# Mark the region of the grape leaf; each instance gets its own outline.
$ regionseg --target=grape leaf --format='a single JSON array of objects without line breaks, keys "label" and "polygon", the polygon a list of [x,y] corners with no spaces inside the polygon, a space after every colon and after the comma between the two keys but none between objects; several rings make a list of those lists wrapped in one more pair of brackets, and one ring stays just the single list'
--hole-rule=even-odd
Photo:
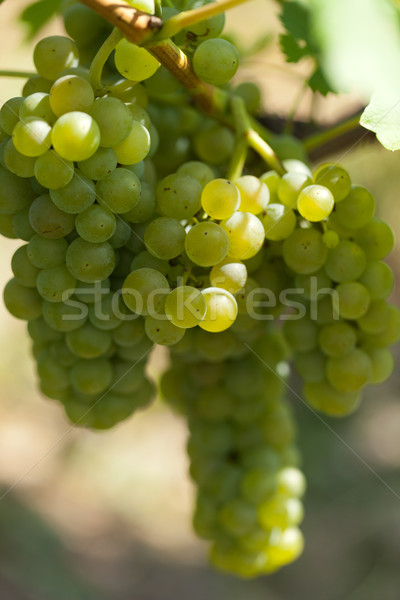
[{"label": "grape leaf", "polygon": [[21,21],[28,26],[28,40],[35,36],[38,32],[58,11],[61,4],[62,0],[38,0],[31,4],[24,9],[20,16]]},{"label": "grape leaf", "polygon": [[319,50],[314,38],[311,25],[312,24],[309,6],[302,0],[290,0],[283,3],[281,17],[281,21],[287,31],[280,36],[280,42],[281,48],[286,57],[287,62],[297,63],[303,58],[308,56],[313,58],[317,64],[314,72],[310,78],[308,83],[313,91],[318,91],[325,96],[331,89],[322,72],[319,67]]},{"label": "grape leaf", "polygon": [[384,147],[393,151],[400,149],[400,95],[392,96],[388,94],[384,95],[377,93],[373,97],[370,103],[364,111],[360,121],[362,126],[376,133],[377,138]]}]

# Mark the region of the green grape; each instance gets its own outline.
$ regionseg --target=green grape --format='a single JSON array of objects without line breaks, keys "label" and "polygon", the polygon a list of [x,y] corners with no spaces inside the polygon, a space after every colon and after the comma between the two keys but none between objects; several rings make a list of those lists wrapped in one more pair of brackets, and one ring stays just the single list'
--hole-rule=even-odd
[{"label": "green grape", "polygon": [[234,88],[234,94],[240,97],[245,101],[245,105],[247,110],[250,114],[255,114],[259,112],[261,108],[261,104],[262,100],[261,93],[259,86],[252,82],[242,82]]},{"label": "green grape", "polygon": [[33,75],[28,78],[23,88],[22,96],[27,97],[36,93],[44,93],[48,94],[52,86],[52,82],[39,75]]},{"label": "green grape", "polygon": [[38,157],[34,166],[34,174],[38,182],[45,187],[51,190],[55,190],[60,188],[64,188],[71,180],[74,175],[74,167],[73,163],[62,158],[53,150],[49,150]]},{"label": "green grape", "polygon": [[4,163],[8,170],[19,177],[24,178],[32,177],[34,174],[35,158],[25,156],[16,149],[12,139],[9,139],[4,146],[4,151],[3,155]]},{"label": "green grape", "polygon": [[283,241],[283,257],[286,264],[295,272],[301,274],[311,274],[316,272],[323,266],[326,261],[328,251],[322,240],[322,234],[314,228],[303,229],[297,227],[290,236]]},{"label": "green grape", "polygon": [[230,394],[222,387],[216,385],[213,387],[207,386],[199,396],[196,403],[196,410],[198,411],[200,418],[213,422],[225,421],[231,415],[233,404]]},{"label": "green grape", "polygon": [[210,287],[205,289],[201,292],[206,302],[207,307],[207,311],[205,316],[199,324],[200,327],[205,330],[214,333],[223,331],[229,328],[234,322],[237,316],[238,309],[236,301],[233,295],[227,291],[217,287]]},{"label": "green grape", "polygon": [[368,310],[363,316],[358,319],[357,323],[361,330],[370,334],[378,334],[384,332],[386,329],[390,320],[390,309],[388,304],[383,300],[379,300],[370,303]]},{"label": "green grape", "polygon": [[64,332],[71,331],[80,327],[87,321],[87,307],[70,299],[66,302],[58,302],[58,303],[43,301],[41,297],[43,318],[48,326],[57,331]]},{"label": "green grape", "polygon": [[326,290],[332,290],[332,282],[323,269],[311,275],[305,275],[295,274],[295,286],[300,293],[308,300],[314,300]]},{"label": "green grape", "polygon": [[78,168],[87,178],[97,181],[103,179],[112,173],[117,168],[117,159],[114,151],[110,148],[106,148],[100,147],[91,157],[84,161],[78,162]]},{"label": "green grape", "polygon": [[351,182],[348,172],[342,167],[333,163],[328,163],[319,166],[314,172],[313,177],[315,183],[323,186],[329,189],[333,195],[336,203],[339,203],[347,197],[351,188]]},{"label": "green grape", "polygon": [[378,261],[372,261],[367,263],[367,266],[359,280],[367,289],[372,301],[379,300],[385,300],[392,293],[394,285],[394,277],[393,272],[389,266],[386,263]]},{"label": "green grape", "polygon": [[[115,293],[109,291],[109,286],[107,290],[104,286],[103,290],[100,288],[97,296],[94,301],[89,308],[89,320],[93,326],[99,329],[108,331],[117,328],[120,324],[122,319],[127,318],[126,310],[121,301],[121,296],[119,291]],[[97,297],[101,294],[101,298]],[[105,293],[106,290],[110,293]]]},{"label": "green grape", "polygon": [[41,342],[47,344],[51,342],[60,341],[63,337],[61,333],[56,331],[49,327],[42,317],[29,321],[27,325],[27,329],[29,334],[33,341],[37,342]]},{"label": "green grape", "polygon": [[312,175],[311,171],[307,164],[304,162],[295,158],[287,158],[282,161],[282,163],[287,172],[297,172],[305,174],[311,177]]},{"label": "green grape", "polygon": [[325,265],[326,272],[331,279],[336,282],[341,282],[350,281],[361,276],[366,267],[366,258],[364,252],[360,246],[355,243],[348,240],[341,240],[337,247],[329,251]]},{"label": "green grape", "polygon": [[137,121],[143,125],[146,129],[150,130],[152,125],[150,117],[146,110],[142,107],[135,104],[128,103],[127,106],[132,116],[134,121]]},{"label": "green grape", "polygon": [[101,330],[95,327],[91,323],[87,323],[78,329],[67,333],[65,339],[68,348],[76,357],[87,359],[97,358],[105,354],[110,348],[112,341],[111,333],[107,331]]},{"label": "green grape", "polygon": [[381,220],[375,218],[365,226],[357,230],[354,237],[356,242],[361,246],[365,253],[368,260],[381,260],[392,251],[394,244],[394,236],[392,230],[388,224]]},{"label": "green grape", "polygon": [[393,355],[389,349],[385,348],[372,348],[367,350],[372,366],[372,372],[369,383],[374,384],[378,384],[387,380],[393,372],[395,364]]},{"label": "green grape", "polygon": [[308,316],[304,316],[304,317],[291,320],[285,320],[283,326],[283,333],[290,347],[296,352],[309,352],[317,347],[318,327]]},{"label": "green grape", "polygon": [[16,236],[22,240],[29,242],[35,234],[34,230],[33,230],[29,221],[29,207],[22,209],[14,215],[12,215],[12,224],[13,230]]},{"label": "green grape", "polygon": [[78,171],[76,171],[68,184],[61,188],[49,190],[51,199],[57,208],[66,213],[71,214],[81,213],[90,207],[94,202],[96,198],[96,189],[93,182]]},{"label": "green grape", "polygon": [[226,179],[218,178],[220,179],[214,179],[206,184],[201,194],[201,204],[205,212],[213,219],[226,219],[232,216],[234,212],[238,210],[240,205],[241,199],[240,193],[238,187],[230,181]]},{"label": "green grape", "polygon": [[264,468],[256,467],[246,471],[241,483],[241,491],[244,497],[249,503],[257,505],[261,503],[271,496],[276,490],[276,477],[274,472],[271,472]]},{"label": "green grape", "polygon": [[285,207],[283,204],[274,203],[267,206],[267,207],[260,216],[261,221],[264,227],[265,233],[265,239],[273,241],[280,241],[290,237],[296,228],[296,219],[294,211]]},{"label": "green grape", "polygon": [[288,208],[296,210],[298,197],[301,191],[312,183],[311,177],[306,173],[294,171],[283,174],[278,186],[277,193],[279,201]]},{"label": "green grape", "polygon": [[143,319],[138,318],[130,321],[125,321],[118,326],[112,333],[112,340],[119,346],[126,347],[130,347],[135,345],[141,342],[144,338],[145,333]]},{"label": "green grape", "polygon": [[35,289],[21,285],[13,277],[6,285],[3,292],[3,297],[4,303],[9,313],[18,319],[29,320],[35,319],[41,316],[41,310],[42,300]]},{"label": "green grape", "polygon": [[336,208],[335,215],[335,221],[341,226],[353,229],[358,229],[367,225],[374,216],[375,208],[375,200],[371,193],[366,189],[360,186],[352,186],[344,202],[340,202]]},{"label": "green grape", "polygon": [[195,327],[205,316],[207,309],[206,302],[201,292],[194,287],[193,286],[180,286],[171,291],[166,298],[165,305],[165,312],[169,320],[177,327],[185,329]]},{"label": "green grape", "polygon": [[86,283],[90,283],[105,279],[110,276],[115,266],[115,252],[108,242],[97,243],[95,244],[77,237],[69,246],[66,255],[66,264],[68,269],[75,278]]},{"label": "green grape", "polygon": [[366,313],[370,304],[370,297],[367,288],[359,282],[353,281],[338,284],[336,289],[338,296],[338,307],[340,316],[345,319],[358,319]]},{"label": "green grape", "polygon": [[248,212],[257,215],[266,209],[270,199],[269,189],[265,183],[256,177],[251,175],[244,175],[236,180],[235,184],[238,188],[240,192],[240,196],[241,200],[240,205],[240,211]]},{"label": "green grape", "polygon": [[36,196],[36,195],[32,189],[29,181],[25,179],[21,179],[0,166],[0,214],[5,215],[14,215],[28,208]]},{"label": "green grape", "polygon": [[166,217],[159,217],[151,222],[147,227],[144,236],[144,241],[148,252],[157,258],[164,260],[170,260],[180,255],[184,251],[186,234],[184,228],[178,220]]},{"label": "green grape", "polygon": [[395,306],[389,304],[389,321],[385,330],[378,334],[362,334],[362,340],[366,347],[384,347],[392,345],[399,341],[400,337],[400,310]]},{"label": "green grape", "polygon": [[35,287],[38,274],[39,274],[40,270],[32,264],[29,259],[27,251],[28,245],[26,244],[17,249],[12,258],[11,265],[15,280],[21,285],[28,287]]},{"label": "green grape", "polygon": [[79,45],[88,46],[96,44],[99,37],[103,37],[108,32],[108,25],[106,21],[89,8],[79,3],[74,3],[62,8],[62,15],[65,28],[69,36],[75,40]]},{"label": "green grape", "polygon": [[140,181],[136,175],[127,169],[122,168],[118,168],[109,175],[96,183],[96,190],[99,203],[113,212],[118,214],[122,214],[130,211],[136,206],[141,192],[141,185]]},{"label": "green grape", "polygon": [[315,311],[312,318],[316,318],[318,325],[324,325],[331,324],[336,321],[340,319],[339,310],[339,297],[334,291],[325,295],[317,301],[316,310],[312,304],[311,309]]},{"label": "green grape", "polygon": [[150,133],[142,124],[137,121],[133,121],[130,132],[126,138],[120,143],[114,146],[113,147],[117,157],[118,162],[123,165],[130,165],[135,164],[143,160],[148,155],[150,148]]},{"label": "green grape", "polygon": [[277,527],[283,530],[298,525],[302,522],[304,515],[304,509],[301,501],[297,498],[288,498],[285,496],[275,495],[274,497],[263,502],[258,508],[258,519],[263,528],[270,529]]},{"label": "green grape", "polygon": [[65,342],[63,338],[54,342],[50,346],[50,352],[51,356],[55,359],[57,363],[64,367],[70,367],[77,362],[77,357],[70,351]]},{"label": "green grape", "polygon": [[103,97],[96,100],[90,112],[91,115],[98,125],[101,137],[100,145],[104,147],[112,147],[117,145],[124,141],[128,136],[132,127],[133,119],[128,107],[120,99],[109,97]]},{"label": "green grape", "polygon": [[59,117],[66,113],[73,111],[89,112],[94,103],[95,98],[93,88],[87,80],[77,75],[65,75],[56,80],[50,91],[50,106],[56,116]]},{"label": "green grape", "polygon": [[36,234],[30,239],[27,249],[27,256],[32,264],[39,269],[49,269],[60,265],[64,263],[68,244],[64,238],[52,239],[46,238]]},{"label": "green grape", "polygon": [[118,347],[118,356],[122,359],[127,361],[134,362],[144,360],[154,346],[152,341],[145,335],[142,341],[132,346],[128,347]]},{"label": "green grape", "polygon": [[116,231],[116,219],[113,213],[105,207],[94,204],[79,214],[76,218],[75,224],[76,230],[80,237],[87,242],[98,243],[104,242],[110,239]]},{"label": "green grape", "polygon": [[151,77],[146,80],[144,84],[148,93],[150,94],[152,98],[162,101],[164,98],[168,98],[180,92],[182,88],[180,83],[165,67],[161,66]]},{"label": "green grape", "polygon": [[300,530],[294,527],[281,531],[271,539],[271,542],[268,548],[267,555],[268,562],[267,565],[266,572],[273,572],[278,567],[294,561],[302,554],[304,546],[304,539]]},{"label": "green grape", "polygon": [[[14,219],[13,215],[0,215],[0,233],[5,237],[11,239],[16,239],[20,237],[15,230],[13,226],[13,219]],[[23,239],[25,238],[20,238]]]},{"label": "green grape", "polygon": [[164,275],[167,276],[171,268],[169,262],[160,259],[154,256],[149,252],[145,250],[136,255],[133,259],[130,266],[130,272],[140,268],[146,267],[154,269],[160,272]]},{"label": "green grape", "polygon": [[328,380],[332,387],[340,392],[357,392],[369,382],[372,370],[372,366],[371,361],[367,353],[360,349],[355,348],[344,356],[336,358],[329,358],[327,362],[326,372]]},{"label": "green grape", "polygon": [[68,372],[66,368],[59,365],[55,359],[51,356],[49,352],[45,352],[39,359],[37,363],[37,370],[41,383],[51,387],[54,390],[67,389],[69,385],[68,378]]},{"label": "green grape", "polygon": [[203,129],[196,133],[193,139],[194,148],[200,160],[211,165],[220,165],[227,162],[231,156],[233,151],[235,139],[233,134],[228,128],[218,125],[214,125],[206,129]]},{"label": "green grape", "polygon": [[144,315],[151,315],[162,311],[165,300],[164,296],[168,294],[170,290],[168,282],[164,275],[154,269],[148,268],[140,268],[129,274],[125,280],[123,286],[123,299],[128,308],[133,312]]},{"label": "green grape", "polygon": [[[119,90],[113,89],[110,93],[110,97],[115,97],[125,102],[129,102],[134,103],[146,109],[148,104],[148,94],[146,88],[142,85],[131,81],[132,87],[128,88],[128,90]],[[123,78],[121,81],[125,81]]]},{"label": "green grape", "polygon": [[318,222],[327,218],[332,211],[334,206],[334,199],[333,195],[328,188],[321,185],[312,184],[306,187],[301,190],[297,199],[297,209],[302,217],[312,222]]},{"label": "green grape", "polygon": [[64,70],[60,73],[59,78],[69,75],[75,75],[83,78],[87,81],[90,82],[90,72],[89,68],[80,65],[76,67],[71,67]]},{"label": "green grape", "polygon": [[52,125],[55,123],[56,117],[50,105],[50,97],[48,93],[38,92],[30,95],[24,99],[19,108],[19,119],[23,122],[30,118],[34,118],[43,120]]},{"label": "green grape", "polygon": [[199,45],[196,49],[193,56],[193,67],[194,71],[198,77],[207,83],[214,85],[224,85],[232,78],[238,68],[239,56],[235,47],[229,42],[220,38],[207,39]]},{"label": "green grape", "polygon": [[[129,225],[121,218],[116,219],[116,230],[112,236],[109,240],[110,245],[115,249],[120,249],[125,247],[130,238],[131,234],[131,230]],[[131,253],[129,253],[129,259],[127,262],[129,265],[131,261]],[[125,276],[125,270],[122,275]]]},{"label": "green grape", "polygon": [[356,331],[349,323],[343,322],[339,322],[327,325],[322,328],[319,333],[318,342],[321,349],[328,357],[339,358],[346,355],[355,348],[357,340],[357,335]]},{"label": "green grape", "polygon": [[301,498],[305,494],[306,488],[306,481],[304,475],[298,468],[292,467],[283,467],[277,474],[277,482],[278,488],[277,490],[279,494],[297,498]]},{"label": "green grape", "polygon": [[137,203],[133,209],[126,213],[124,213],[124,218],[131,223],[144,223],[154,216],[156,205],[156,201],[153,187],[143,181],[141,184],[141,192]]},{"label": "green grape", "polygon": [[306,382],[318,382],[324,379],[326,358],[320,350],[315,349],[308,352],[297,353],[294,358],[294,365],[297,372],[302,379]]},{"label": "green grape", "polygon": [[207,164],[203,162],[197,161],[189,161],[184,163],[178,168],[177,173],[182,174],[188,175],[192,177],[198,181],[203,187],[215,178],[215,174],[211,167]]},{"label": "green grape", "polygon": [[168,346],[176,344],[182,339],[185,334],[185,329],[177,326],[168,320],[160,320],[159,318],[155,318],[151,316],[146,316],[145,321],[145,331],[147,336],[153,343]]},{"label": "green grape", "polygon": [[86,283],[77,281],[76,284],[75,295],[77,299],[87,304],[101,303],[102,296],[107,295],[110,291],[110,281],[107,277],[106,279],[100,281],[96,281],[92,283]]},{"label": "green grape", "polygon": [[3,105],[0,111],[0,127],[7,135],[11,136],[15,127],[19,120],[19,112],[21,105],[24,101],[24,97],[15,97],[6,101]]},{"label": "green grape", "polygon": [[117,69],[122,76],[132,81],[139,82],[149,78],[155,73],[160,66],[160,64],[146,49],[129,42],[125,38],[118,43],[115,52],[115,64]]},{"label": "green grape", "polygon": [[237,293],[245,287],[247,279],[247,270],[245,265],[240,261],[229,258],[225,258],[219,263],[213,266],[210,273],[210,281],[212,286],[224,289],[233,294]]},{"label": "green grape", "polygon": [[145,377],[143,371],[143,362],[137,365],[127,362],[118,360],[114,362],[113,366],[114,370],[114,381],[112,387],[113,392],[120,394],[133,394],[139,390],[141,386],[145,381]]},{"label": "green grape", "polygon": [[323,242],[325,246],[329,249],[332,249],[337,247],[340,241],[340,238],[337,232],[333,230],[328,230],[323,233]]},{"label": "green grape", "polygon": [[83,112],[77,111],[72,111],[61,116],[54,125],[52,131],[52,143],[55,151],[63,158],[70,161],[83,161],[91,157],[97,150],[100,144],[100,130],[95,120],[89,115]]},{"label": "green grape", "polygon": [[266,184],[269,190],[270,194],[270,203],[276,204],[278,201],[278,191],[281,180],[280,176],[275,170],[271,170],[262,174],[259,178],[262,182]]},{"label": "green grape", "polygon": [[70,379],[73,389],[79,393],[91,395],[100,394],[104,393],[111,384],[113,377],[113,370],[110,361],[104,358],[96,358],[94,359],[78,361],[70,370]]},{"label": "green grape", "polygon": [[190,260],[196,264],[203,267],[208,267],[217,264],[223,260],[227,254],[229,249],[229,239],[227,234],[221,226],[215,223],[209,222],[203,222],[195,225],[188,231],[185,240],[185,250]]},{"label": "green grape", "polygon": [[187,175],[174,173],[162,179],[159,183],[156,190],[157,205],[160,212],[165,216],[177,219],[189,219],[195,215],[201,207],[201,200],[202,188],[199,182],[191,176]]},{"label": "green grape", "polygon": [[60,265],[49,269],[45,269],[39,272],[36,282],[37,289],[42,298],[50,302],[60,302],[64,301],[68,298],[75,292],[76,280],[67,269],[65,265]]},{"label": "green grape", "polygon": [[255,255],[261,248],[264,242],[265,237],[265,233],[263,225],[260,220],[254,215],[250,213],[237,211],[230,218],[221,222],[221,228],[226,232],[229,243],[229,248],[228,252],[229,256],[238,259],[248,259]]},{"label": "green grape", "polygon": [[60,74],[64,70],[78,65],[78,60],[79,56],[76,44],[69,38],[61,36],[49,36],[39,41],[36,45],[34,51],[33,58],[35,66],[39,74],[46,79],[55,80]]},{"label": "green grape", "polygon": [[43,195],[35,199],[31,205],[29,213],[30,224],[36,233],[43,237],[51,239],[55,239],[64,237],[73,231],[75,222],[74,216],[66,213],[55,206],[52,201],[49,195]]},{"label": "green grape", "polygon": [[224,531],[235,537],[244,535],[255,525],[257,516],[254,507],[244,501],[239,499],[235,499],[222,506],[218,513],[218,519]]}]

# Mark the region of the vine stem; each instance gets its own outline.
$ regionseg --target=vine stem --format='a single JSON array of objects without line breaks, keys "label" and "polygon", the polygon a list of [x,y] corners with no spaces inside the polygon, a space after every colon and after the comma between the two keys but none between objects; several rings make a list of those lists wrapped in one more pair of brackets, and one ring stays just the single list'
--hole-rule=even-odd
[{"label": "vine stem", "polygon": [[94,90],[98,93],[105,92],[105,88],[102,83],[102,72],[105,64],[108,58],[118,43],[123,37],[123,33],[115,27],[99,49],[92,62],[90,69],[90,81]]},{"label": "vine stem", "polygon": [[175,15],[166,21],[159,33],[155,37],[155,39],[160,39],[171,38],[185,28],[205,20],[222,13],[229,9],[250,0],[222,0],[218,2],[213,2],[195,9],[185,11]]},{"label": "vine stem", "polygon": [[5,70],[0,70],[0,76],[3,77],[24,78],[28,78],[37,74],[38,73],[21,71]]},{"label": "vine stem", "polygon": [[154,35],[154,33],[162,28],[162,21],[159,17],[145,13],[133,7],[123,0],[79,0],[84,4],[95,11],[121,31],[124,37],[134,44],[141,44]]},{"label": "vine stem", "polygon": [[280,175],[284,175],[286,172],[281,162],[270,145],[265,141],[253,127],[245,106],[244,100],[238,96],[234,96],[231,101],[232,113],[233,113],[234,123],[236,127],[237,135],[242,137],[250,147],[254,149],[264,160],[266,163]]},{"label": "vine stem", "polygon": [[326,130],[312,134],[303,141],[304,147],[307,152],[310,152],[316,149],[330,141],[360,126],[361,112],[352,117],[334,125]]}]

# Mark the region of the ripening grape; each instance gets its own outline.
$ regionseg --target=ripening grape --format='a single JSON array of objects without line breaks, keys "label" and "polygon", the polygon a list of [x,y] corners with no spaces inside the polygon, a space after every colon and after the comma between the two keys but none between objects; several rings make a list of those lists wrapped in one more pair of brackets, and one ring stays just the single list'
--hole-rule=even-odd
[{"label": "ripening grape", "polygon": [[226,232],[229,242],[229,248],[228,253],[231,257],[244,260],[252,257],[260,250],[264,242],[265,237],[265,233],[263,225],[258,217],[250,213],[237,211],[229,218],[221,223],[222,229]]},{"label": "ripening grape", "polygon": [[139,82],[149,78],[155,73],[160,66],[160,64],[157,59],[152,56],[146,49],[129,42],[125,39],[123,39],[117,45],[115,53],[115,63],[119,73],[127,79],[137,82]]},{"label": "ripening grape", "polygon": [[230,327],[235,321],[237,314],[237,304],[233,295],[227,291],[217,287],[211,287],[201,291],[207,306],[207,311],[205,316],[199,325],[204,330],[212,332],[221,332]]},{"label": "ripening grape", "polygon": [[55,80],[66,68],[77,66],[78,62],[78,50],[74,41],[66,37],[60,36],[49,36],[39,41],[36,45],[34,50],[33,59],[38,73],[46,79]]},{"label": "ripening grape", "polygon": [[220,178],[221,179],[214,179],[206,184],[201,195],[201,204],[205,212],[213,219],[226,219],[233,215],[233,213],[239,209],[241,198],[239,190],[235,184],[228,180]]},{"label": "ripening grape", "polygon": [[196,264],[205,267],[209,267],[219,263],[227,255],[229,247],[229,239],[224,229],[218,224],[210,222],[203,222],[195,225],[188,231],[185,241],[185,250],[190,260]]},{"label": "ripening grape", "polygon": [[228,41],[219,38],[207,39],[199,45],[196,49],[193,56],[193,69],[198,77],[207,83],[215,85],[223,85],[231,79],[237,70],[239,57],[236,48]]},{"label": "ripening grape", "polygon": [[302,217],[312,222],[317,222],[326,219],[332,211],[334,206],[334,198],[329,189],[323,186],[314,184],[306,187],[300,191],[297,201],[297,208]]},{"label": "ripening grape", "polygon": [[91,157],[96,151],[100,144],[100,132],[99,127],[91,116],[83,112],[74,111],[62,115],[55,123],[52,130],[52,143],[55,151],[63,158],[70,161],[82,161]]},{"label": "ripening grape", "polygon": [[351,180],[346,170],[342,167],[340,165],[327,163],[329,164],[323,164],[314,171],[313,178],[316,184],[323,186],[329,189],[333,195],[336,203],[339,203],[347,197],[351,188]]},{"label": "ripening grape", "polygon": [[165,306],[165,312],[167,316],[174,325],[185,329],[193,327],[199,324],[205,316],[207,309],[207,305],[203,295],[199,290],[191,286],[178,286],[166,297]]}]

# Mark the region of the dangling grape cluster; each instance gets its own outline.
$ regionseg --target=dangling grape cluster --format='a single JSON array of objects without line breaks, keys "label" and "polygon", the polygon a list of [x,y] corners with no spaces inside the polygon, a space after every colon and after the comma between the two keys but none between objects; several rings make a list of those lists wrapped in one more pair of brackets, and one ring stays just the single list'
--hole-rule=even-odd
[{"label": "dangling grape cluster", "polygon": [[[353,185],[347,172],[337,164],[323,164],[311,172],[301,143],[286,135],[272,137],[272,145],[283,165],[284,175],[267,169],[250,153],[242,173],[229,177],[236,136],[229,127],[195,109],[189,94],[149,51],[122,38],[104,69],[101,83],[88,67],[111,27],[80,2],[69,0],[61,4],[65,26],[70,37],[54,36],[40,40],[33,53],[37,73],[26,81],[21,96],[6,101],[0,112],[0,233],[25,242],[12,257],[13,278],[4,289],[4,301],[11,314],[27,322],[42,393],[62,404],[71,422],[100,430],[110,427],[152,401],[156,388],[145,372],[147,358],[155,343],[169,347],[171,365],[161,379],[161,392],[168,404],[186,417],[189,429],[190,473],[198,491],[193,524],[197,534],[210,542],[210,559],[218,568],[247,578],[270,572],[296,559],[304,546],[300,526],[305,481],[299,467],[294,418],[284,395],[291,356],[304,385],[304,396],[313,408],[336,417],[348,414],[359,404],[362,387],[384,381],[393,371],[393,359],[389,347],[400,338],[400,310],[387,302],[393,287],[393,272],[383,260],[393,248],[391,227],[375,216],[375,200],[366,189]],[[191,59],[195,74],[206,83],[224,87],[226,93],[241,97],[248,112],[256,114],[260,106],[259,88],[248,82],[234,87],[229,83],[239,63],[236,47],[221,37],[225,15],[218,15],[180,31],[173,40]],[[131,6],[154,13],[152,0],[134,1]],[[164,21],[179,11],[162,7]],[[185,9],[203,6],[203,0],[186,3]]]},{"label": "dangling grape cluster", "polygon": [[282,335],[278,330],[262,326],[249,348],[238,342],[233,335],[232,344],[225,347],[223,360],[203,351],[195,337],[191,341],[192,349],[175,346],[171,349],[172,367],[164,373],[161,382],[161,392],[168,403],[187,418],[190,432],[188,444],[191,476],[197,488],[197,496],[193,522],[196,533],[210,543],[210,560],[217,568],[246,577],[269,573],[296,559],[303,549],[303,537],[298,527],[303,517],[303,507],[300,499],[305,490],[305,479],[298,467],[299,457],[295,442],[295,427],[289,404],[284,397],[286,377],[288,373],[287,352]]}]

